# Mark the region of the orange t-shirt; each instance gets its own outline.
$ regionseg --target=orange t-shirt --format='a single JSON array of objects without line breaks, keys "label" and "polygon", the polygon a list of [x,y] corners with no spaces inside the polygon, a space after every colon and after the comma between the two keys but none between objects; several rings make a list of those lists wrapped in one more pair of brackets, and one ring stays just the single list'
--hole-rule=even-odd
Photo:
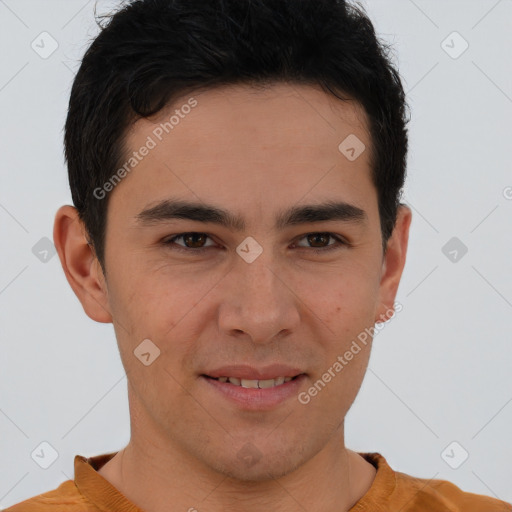
[{"label": "orange t-shirt", "polygon": [[[428,512],[512,512],[512,505],[498,499],[465,492],[450,482],[442,480],[430,480],[418,478],[393,470],[379,453],[358,453],[376,467],[377,471],[373,483],[365,495],[351,508],[349,512]],[[144,512],[132,503],[96,471],[118,452],[86,458],[76,454],[74,461],[75,479],[64,481],[57,489],[38,495],[8,508],[3,512]]]}]

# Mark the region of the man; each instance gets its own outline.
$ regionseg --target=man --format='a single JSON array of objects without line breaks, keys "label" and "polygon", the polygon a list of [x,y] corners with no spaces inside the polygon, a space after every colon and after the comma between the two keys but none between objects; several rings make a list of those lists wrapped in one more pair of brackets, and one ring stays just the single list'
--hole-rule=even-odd
[{"label": "man", "polygon": [[132,439],[122,451],[88,458],[76,455],[74,480],[10,508],[8,512],[61,511],[72,512],[255,511],[506,511],[512,506],[500,500],[468,493],[446,481],[417,478],[393,470],[380,453],[355,453],[344,444],[344,419],[364,379],[371,348],[371,328],[393,316],[397,291],[405,262],[412,211],[399,200],[405,176],[407,145],[405,100],[400,78],[387,59],[364,12],[342,1],[324,0],[138,0],[120,9],[87,50],[72,89],[64,139],[74,206],[61,206],[55,218],[54,239],[66,277],[90,319],[113,324],[128,382]]}]

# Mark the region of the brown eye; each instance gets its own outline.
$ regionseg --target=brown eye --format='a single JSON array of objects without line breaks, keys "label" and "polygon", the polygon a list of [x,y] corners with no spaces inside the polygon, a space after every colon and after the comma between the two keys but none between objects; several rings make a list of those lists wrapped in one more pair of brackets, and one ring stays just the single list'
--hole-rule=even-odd
[{"label": "brown eye", "polygon": [[[173,236],[162,241],[163,245],[170,246],[174,250],[190,252],[199,252],[207,249],[213,246],[211,245],[205,245],[206,240],[210,238],[207,234],[203,233],[195,232],[191,232],[187,233],[183,233]],[[184,243],[177,243],[175,242],[180,239],[182,239]]]},{"label": "brown eye", "polygon": [[[324,252],[340,248],[349,245],[343,239],[336,235],[332,233],[326,232],[321,232],[317,233],[310,233],[303,236],[300,240],[306,240],[310,247],[301,245],[297,246],[303,248],[308,248],[314,251],[319,252]],[[329,243],[329,239],[334,239],[336,243]]]},{"label": "brown eye", "polygon": [[315,244],[320,244],[321,248],[322,247],[326,245],[329,245],[329,239],[332,237],[328,234],[322,233],[317,233],[319,234],[315,234],[307,235],[308,242],[313,244],[313,248],[318,246]]},{"label": "brown eye", "polygon": [[192,248],[201,248],[203,245],[207,237],[205,234],[199,233],[189,233],[191,234],[186,234],[182,237],[184,241],[186,246]]}]

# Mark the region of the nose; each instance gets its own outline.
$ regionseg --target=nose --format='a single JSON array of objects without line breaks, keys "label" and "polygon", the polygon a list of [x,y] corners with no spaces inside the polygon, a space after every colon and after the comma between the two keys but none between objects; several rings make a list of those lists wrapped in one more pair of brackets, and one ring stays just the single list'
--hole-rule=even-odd
[{"label": "nose", "polygon": [[226,276],[219,307],[219,328],[223,334],[242,338],[246,337],[254,343],[267,343],[273,341],[280,335],[288,334],[295,331],[300,321],[300,301],[293,290],[294,284],[289,274],[276,264],[270,255],[264,251],[254,262],[248,263],[241,259],[235,262],[232,271]]}]

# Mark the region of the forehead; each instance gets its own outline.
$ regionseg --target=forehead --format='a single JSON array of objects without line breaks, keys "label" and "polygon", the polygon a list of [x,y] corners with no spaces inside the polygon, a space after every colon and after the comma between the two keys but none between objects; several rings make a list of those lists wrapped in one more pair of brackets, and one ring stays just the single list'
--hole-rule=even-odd
[{"label": "forehead", "polygon": [[[128,148],[137,148],[140,141],[152,134],[158,144],[167,142],[175,146],[175,157],[180,158],[192,153],[196,159],[205,154],[209,157],[217,155],[225,158],[243,152],[269,150],[276,148],[281,150],[291,146],[299,153],[330,152],[337,155],[339,143],[349,134],[354,134],[370,144],[366,113],[360,103],[349,97],[343,101],[324,91],[318,86],[280,83],[270,85],[236,84],[200,90],[174,99],[172,103],[153,116],[138,120],[127,135]],[[231,149],[228,154],[224,151],[227,146]],[[192,124],[193,130],[186,129]],[[243,143],[241,148],[236,142]],[[294,155],[283,155],[289,158]]]},{"label": "forehead", "polygon": [[340,144],[349,137],[355,137],[369,149],[370,143],[364,110],[360,104],[352,100],[344,102],[316,87],[303,85],[276,84],[266,87],[235,85],[198,91],[174,100],[172,104],[150,118],[139,119],[132,127],[126,138],[129,155],[152,140],[151,149],[113,194],[122,196],[120,208],[140,211],[151,202],[155,203],[171,196],[189,200],[212,202],[240,211],[251,209],[254,220],[272,204],[279,207],[317,198],[343,200],[362,204],[372,188],[369,169],[369,151],[364,150],[356,160],[350,161],[340,151]]}]

